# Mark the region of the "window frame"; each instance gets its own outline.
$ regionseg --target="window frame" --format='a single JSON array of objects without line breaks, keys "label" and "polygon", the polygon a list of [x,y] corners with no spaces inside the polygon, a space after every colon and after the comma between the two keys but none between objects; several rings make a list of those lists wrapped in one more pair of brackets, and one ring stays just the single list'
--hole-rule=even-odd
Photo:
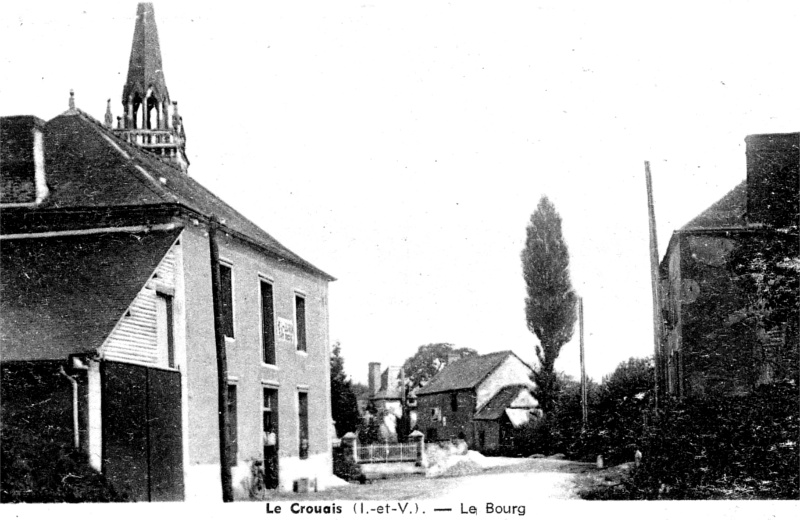
[{"label": "window frame", "polygon": [[226,452],[227,462],[231,468],[238,466],[238,390],[236,381],[228,380],[227,387],[226,402],[228,409],[228,444]]},{"label": "window frame", "polygon": [[[258,277],[259,285],[259,309],[261,320],[261,360],[263,364],[272,367],[277,367],[277,335],[276,331],[277,321],[277,316],[275,302],[275,285],[273,280],[260,274]],[[271,345],[272,363],[267,356],[269,346],[267,340],[267,334],[268,324],[265,322],[267,317],[264,306],[264,293],[263,289],[265,284],[270,287],[270,304],[272,312],[269,318],[271,325],[270,329],[271,337]]]},{"label": "window frame", "polygon": [[[270,413],[270,423],[274,430],[276,437],[276,442],[275,447],[277,450],[279,443],[279,431],[280,427],[279,408],[279,389],[276,387],[268,385],[262,385],[262,400],[261,404],[262,418],[262,430],[266,433],[264,417],[266,413]],[[272,396],[268,407],[267,398],[268,393]]]},{"label": "window frame", "polygon": [[[175,341],[175,333],[174,326],[175,322],[174,307],[174,293],[160,288],[156,290],[156,313],[157,339],[159,354],[161,356],[161,349],[166,347],[166,364],[168,368],[176,368]],[[160,330],[163,325],[166,336],[166,345],[161,345],[161,339]],[[162,321],[161,313],[159,309],[163,302],[165,314]]]},{"label": "window frame", "polygon": [[[298,455],[301,460],[305,460],[309,458],[310,447],[309,414],[309,393],[308,389],[300,389],[297,391],[298,415]],[[305,446],[303,442],[305,439]]]},{"label": "window frame", "polygon": [[[235,283],[235,277],[232,263],[226,260],[220,259],[219,263],[220,279],[220,306],[223,329],[223,333],[226,339],[231,340],[235,339],[235,324],[236,320],[235,303],[235,293],[234,289]],[[225,292],[225,283],[223,279],[223,269],[227,269],[230,274],[229,276],[228,293]],[[229,301],[225,301],[226,295],[229,297]],[[230,310],[226,315],[226,308]]]},{"label": "window frame", "polygon": [[[296,352],[308,354],[308,344],[306,330],[307,318],[307,309],[306,305],[307,297],[304,293],[295,290],[294,295],[294,304],[295,348]],[[302,302],[302,306],[298,306],[298,302]]]}]

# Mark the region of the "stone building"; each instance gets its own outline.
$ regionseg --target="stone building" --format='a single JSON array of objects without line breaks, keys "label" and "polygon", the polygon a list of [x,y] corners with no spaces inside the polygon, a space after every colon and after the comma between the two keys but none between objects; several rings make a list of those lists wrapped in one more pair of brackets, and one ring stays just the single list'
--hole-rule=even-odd
[{"label": "stone building", "polygon": [[722,198],[673,234],[660,267],[660,294],[663,323],[663,341],[656,359],[660,391],[679,396],[713,393],[743,394],[760,385],[790,378],[798,363],[798,252],[800,135],[799,133],[751,135],[746,138],[747,178]]},{"label": "stone building", "polygon": [[217,500],[221,499],[217,367],[213,303],[210,228],[214,226],[219,255],[219,304],[227,358],[227,406],[231,417],[228,452],[236,496],[245,496],[253,463],[267,461],[272,476],[266,484],[289,490],[301,478],[323,486],[332,473],[329,368],[328,284],[335,279],[288,249],[189,176],[183,122],[167,89],[152,4],[138,4],[128,75],[122,92],[123,115],[115,121],[109,104],[104,122],[99,122],[75,106],[72,95],[68,111],[46,122],[32,116],[3,117],[0,129],[2,230],[0,234],[0,298],[3,413],[29,404],[16,385],[22,381],[53,410],[50,424],[29,425],[42,431],[75,433],[50,440],[78,446],[117,489],[137,500]]},{"label": "stone building", "polygon": [[417,429],[425,435],[427,441],[434,441],[464,439],[472,450],[493,451],[500,448],[501,430],[506,431],[509,423],[516,427],[526,423],[532,414],[537,414],[538,403],[530,392],[535,388],[531,378],[533,370],[511,351],[502,351],[486,355],[466,357],[448,364],[432,378],[427,385],[417,390]]}]

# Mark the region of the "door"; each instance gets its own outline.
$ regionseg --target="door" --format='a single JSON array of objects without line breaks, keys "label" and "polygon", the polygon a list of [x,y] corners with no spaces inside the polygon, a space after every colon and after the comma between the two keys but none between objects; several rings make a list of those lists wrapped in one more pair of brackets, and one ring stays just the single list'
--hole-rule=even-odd
[{"label": "door", "polygon": [[180,372],[117,362],[104,361],[101,365],[101,386],[103,473],[119,491],[128,495],[130,499],[138,501],[182,501],[184,496],[181,409],[181,377]]}]

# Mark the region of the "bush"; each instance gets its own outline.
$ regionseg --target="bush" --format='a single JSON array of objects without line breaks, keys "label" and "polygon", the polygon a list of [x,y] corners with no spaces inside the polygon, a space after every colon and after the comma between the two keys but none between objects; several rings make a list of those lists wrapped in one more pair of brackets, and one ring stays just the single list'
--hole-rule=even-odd
[{"label": "bush", "polygon": [[642,439],[643,463],[619,489],[584,498],[669,499],[800,499],[800,458],[797,444],[800,433],[798,429],[797,387],[793,385],[784,384],[764,387],[749,396],[692,398],[679,402],[665,403]]},{"label": "bush", "polygon": [[60,364],[52,362],[3,364],[0,374],[2,410],[0,414],[0,502],[105,502],[126,500],[125,496],[118,494],[107,480],[89,465],[86,455],[74,449],[72,442],[72,393],[70,384],[58,371]]},{"label": "bush", "polygon": [[333,471],[334,475],[348,481],[358,481],[363,479],[363,473],[359,465],[346,455],[345,446],[338,446],[333,449]]}]

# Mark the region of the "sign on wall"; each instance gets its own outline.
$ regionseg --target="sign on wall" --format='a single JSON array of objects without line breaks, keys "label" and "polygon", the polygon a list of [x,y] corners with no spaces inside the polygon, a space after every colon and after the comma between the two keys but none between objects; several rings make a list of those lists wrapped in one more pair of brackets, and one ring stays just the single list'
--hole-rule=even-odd
[{"label": "sign on wall", "polygon": [[285,318],[277,317],[277,335],[278,339],[290,342],[294,342],[294,326],[293,321]]}]

